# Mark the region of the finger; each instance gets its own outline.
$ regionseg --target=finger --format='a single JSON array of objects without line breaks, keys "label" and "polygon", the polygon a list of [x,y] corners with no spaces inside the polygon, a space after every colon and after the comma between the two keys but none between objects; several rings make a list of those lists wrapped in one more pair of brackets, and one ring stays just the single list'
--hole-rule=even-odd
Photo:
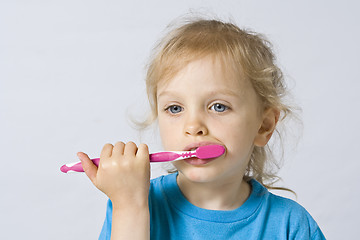
[{"label": "finger", "polygon": [[114,155],[116,156],[120,156],[124,154],[124,152],[125,144],[122,142],[117,142],[114,146],[112,154],[114,157]]},{"label": "finger", "polygon": [[82,152],[78,152],[77,155],[81,162],[82,166],[84,170],[84,171],[90,180],[95,184],[97,172],[98,168],[97,167],[91,160],[88,156],[88,155]]},{"label": "finger", "polygon": [[127,156],[135,156],[137,151],[137,147],[135,143],[133,142],[128,142],[125,146],[124,151],[124,155]]},{"label": "finger", "polygon": [[108,158],[111,157],[113,148],[113,145],[108,143],[109,144],[105,144],[101,152],[100,157],[102,159]]},{"label": "finger", "polygon": [[137,157],[149,159],[149,153],[148,146],[145,144],[140,144],[138,147],[138,149],[136,155]]}]

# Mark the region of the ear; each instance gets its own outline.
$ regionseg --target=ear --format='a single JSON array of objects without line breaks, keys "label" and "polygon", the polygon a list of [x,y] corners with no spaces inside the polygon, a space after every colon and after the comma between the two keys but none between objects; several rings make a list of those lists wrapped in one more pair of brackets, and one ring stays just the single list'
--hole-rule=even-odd
[{"label": "ear", "polygon": [[269,108],[264,111],[262,119],[261,125],[255,138],[254,143],[255,146],[261,147],[265,146],[270,139],[274,131],[280,115],[280,111],[277,109],[273,108]]}]

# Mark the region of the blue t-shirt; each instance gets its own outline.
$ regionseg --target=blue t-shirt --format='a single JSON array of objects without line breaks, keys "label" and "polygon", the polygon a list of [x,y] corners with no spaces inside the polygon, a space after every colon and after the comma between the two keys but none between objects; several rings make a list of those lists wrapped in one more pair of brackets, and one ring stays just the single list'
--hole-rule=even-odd
[{"label": "blue t-shirt", "polygon": [[[272,194],[256,180],[251,180],[250,184],[252,188],[251,194],[244,204],[235,210],[222,211],[218,210],[210,210],[199,208],[192,204],[184,197],[179,188],[176,181],[176,173],[151,180],[149,196],[150,226],[151,240],[196,239],[202,240],[221,239],[227,240],[236,239],[252,239],[256,240],[263,239],[297,239],[301,240],[314,239],[319,240],[325,238],[317,224],[307,211],[299,204],[291,200]],[[99,239],[110,239],[111,232],[112,212],[112,205],[109,199],[107,207],[107,211],[106,218]]]}]

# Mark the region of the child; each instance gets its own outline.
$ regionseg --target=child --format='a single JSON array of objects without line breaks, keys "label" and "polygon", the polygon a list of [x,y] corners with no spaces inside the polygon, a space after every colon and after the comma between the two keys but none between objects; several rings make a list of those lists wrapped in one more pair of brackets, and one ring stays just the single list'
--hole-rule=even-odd
[{"label": "child", "polygon": [[96,187],[105,193],[109,198],[105,222],[99,239],[172,239],[326,239],[317,224],[305,209],[295,202],[272,194],[267,190],[275,176],[265,167],[268,160],[270,151],[266,147],[279,121],[292,111],[283,103],[282,96],[286,93],[281,72],[274,62],[274,57],[267,41],[259,35],[242,30],[232,24],[214,20],[196,20],[187,23],[171,31],[158,45],[149,66],[146,79],[147,91],[152,111],[152,117],[148,123],[157,120],[164,150],[191,150],[203,145],[218,144],[225,146],[226,153],[220,157],[206,160],[194,158],[173,162],[177,172],[150,181],[149,149],[144,143],[137,146],[132,142],[126,144],[119,142],[114,145],[106,144],[101,152],[99,168],[93,165],[86,153],[77,153],[87,175]]}]

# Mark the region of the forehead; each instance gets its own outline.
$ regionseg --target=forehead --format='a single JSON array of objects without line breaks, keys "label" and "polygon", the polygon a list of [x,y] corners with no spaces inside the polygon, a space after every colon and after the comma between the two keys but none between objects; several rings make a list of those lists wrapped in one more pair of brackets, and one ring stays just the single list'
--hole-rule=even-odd
[{"label": "forehead", "polygon": [[[158,82],[157,87],[158,90],[157,95],[161,95],[164,90],[176,90],[183,91],[187,88],[190,88],[201,85],[201,90],[206,90],[226,93],[231,94],[235,92],[239,95],[243,91],[251,86],[250,81],[246,79],[245,75],[242,72],[240,66],[236,67],[234,63],[215,56],[208,56],[201,58],[192,60],[167,78],[165,78]],[[181,62],[178,66],[182,66]]]}]

